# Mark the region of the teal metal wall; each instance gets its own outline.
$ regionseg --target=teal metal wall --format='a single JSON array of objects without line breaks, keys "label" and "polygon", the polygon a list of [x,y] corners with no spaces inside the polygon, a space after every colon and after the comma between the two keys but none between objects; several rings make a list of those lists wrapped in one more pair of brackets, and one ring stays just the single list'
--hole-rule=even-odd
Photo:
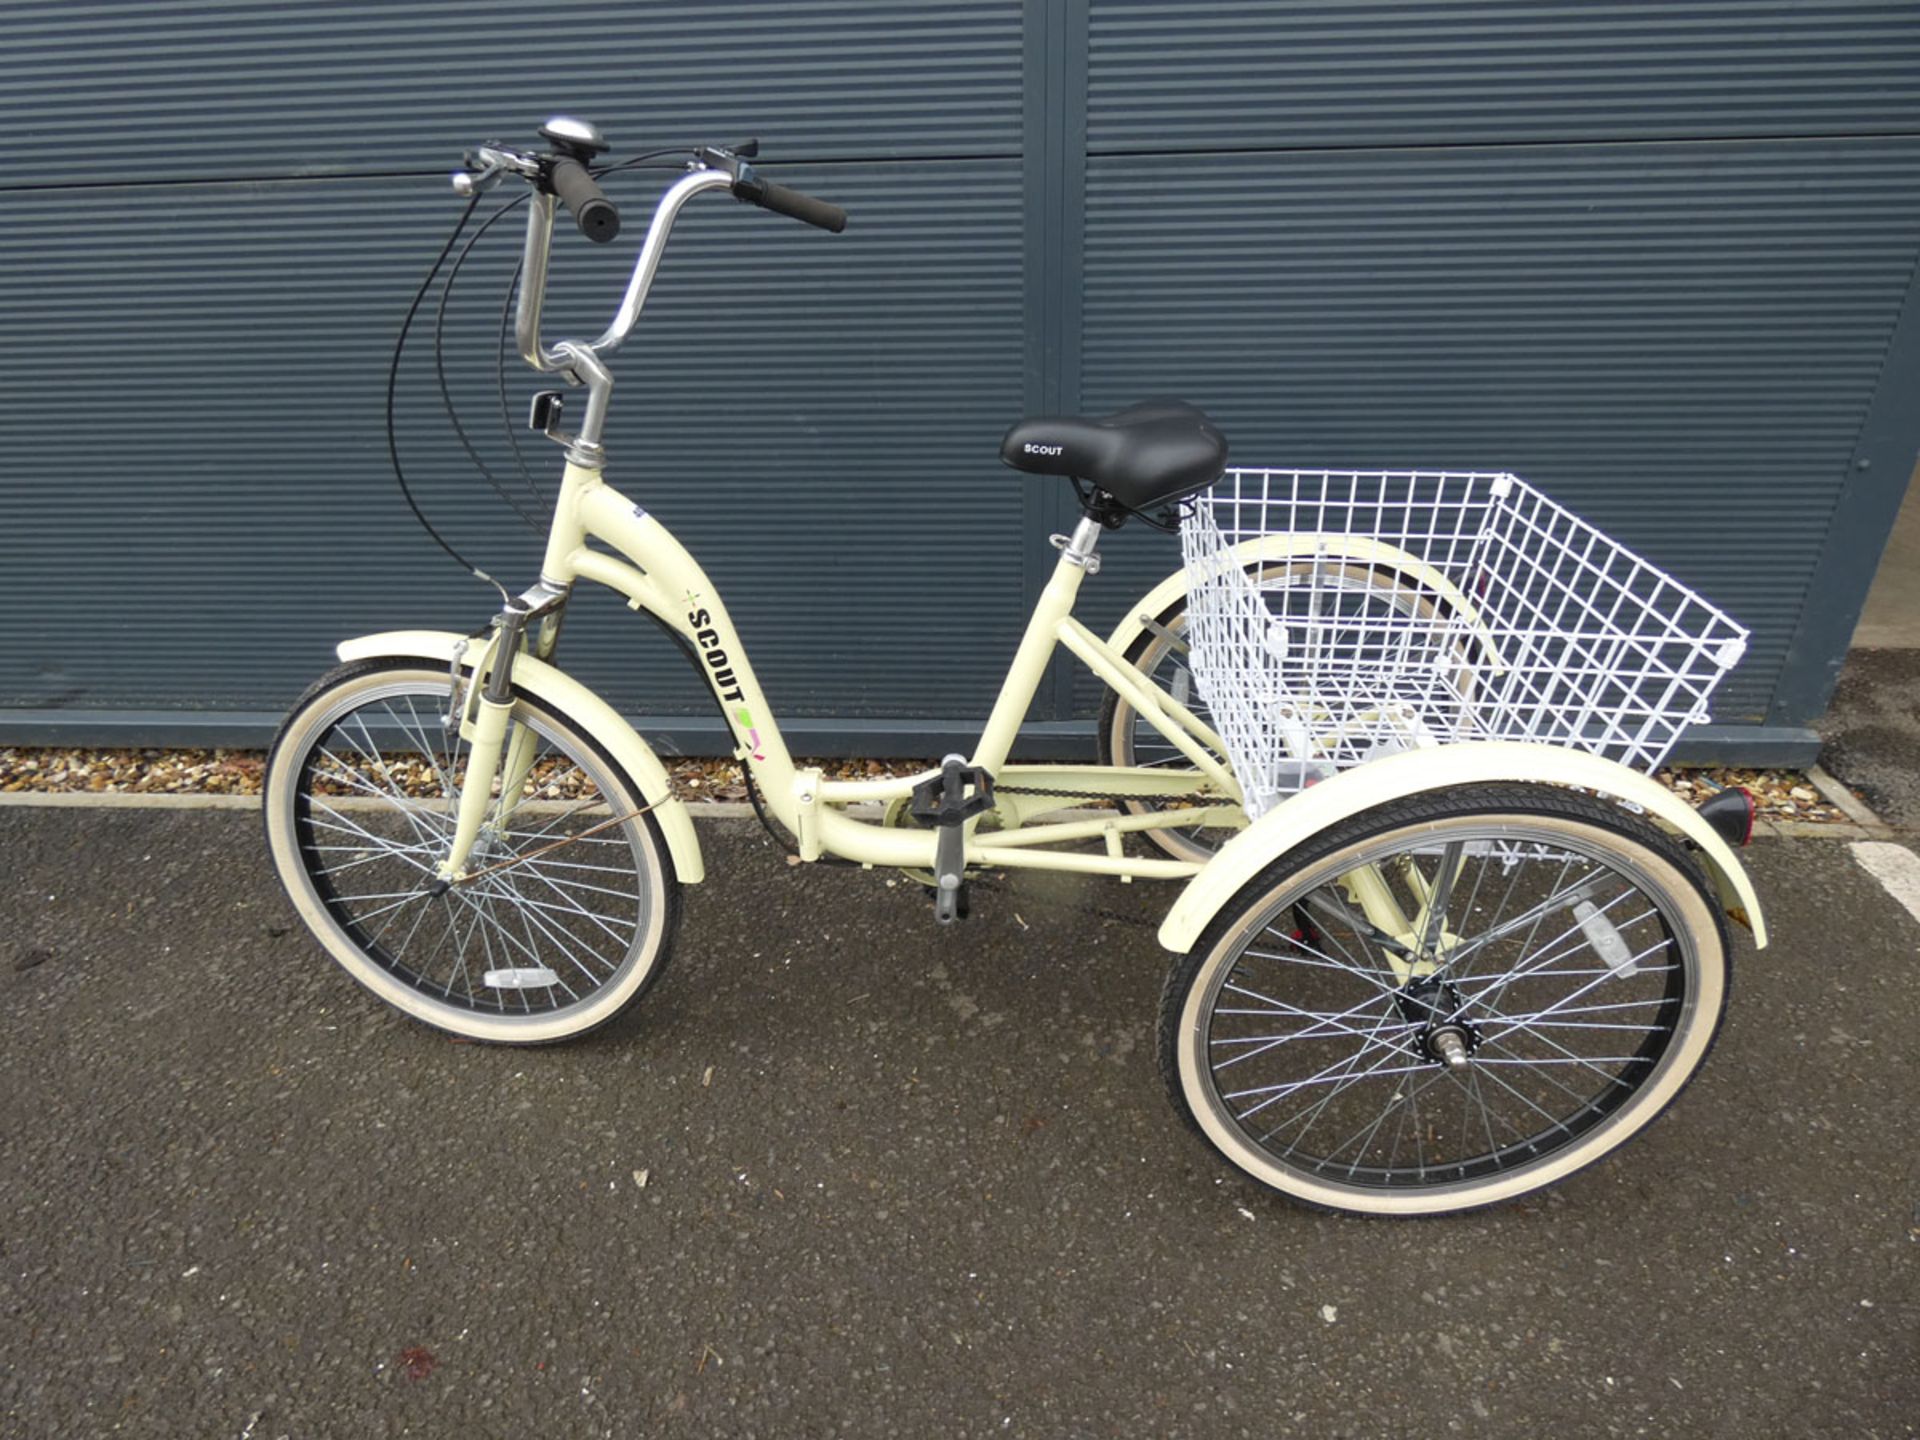
[{"label": "teal metal wall", "polygon": [[[1065,487],[999,468],[997,436],[1023,410],[1101,409],[1168,392],[1207,406],[1248,463],[1510,467],[1692,582],[1756,630],[1750,657],[1726,688],[1708,752],[1779,759],[1804,754],[1920,441],[1920,8],[1908,3],[1274,4],[1117,0],[825,4],[72,4],[0,12],[0,574],[33,608],[0,649],[0,740],[257,743],[342,635],[402,623],[471,628],[488,604],[413,528],[386,472],[381,411],[388,351],[402,307],[457,211],[443,178],[465,145],[568,111],[599,119],[622,150],[760,135],[768,173],[848,205],[854,223],[837,239],[719,200],[689,211],[618,376],[613,474],[693,545],[725,590],[798,749],[923,753],[962,742],[984,712],[1071,508]],[[673,746],[716,742],[702,689],[651,630],[596,596],[570,622],[567,660]],[[404,451],[431,510],[491,570],[530,578],[539,547],[469,468],[440,419],[424,348],[404,372]],[[510,221],[476,251],[446,321],[454,390],[490,464],[514,474],[495,409],[493,343],[515,245]],[[561,236],[550,328],[599,329],[632,259]],[[1087,597],[1104,620],[1178,560],[1168,539],[1127,531]],[[1037,748],[1083,745],[1092,692],[1063,667],[1031,717]],[[662,175],[639,171],[619,189],[634,239]],[[537,482],[550,487],[558,455],[530,440]],[[533,382],[507,375],[516,413]]]}]

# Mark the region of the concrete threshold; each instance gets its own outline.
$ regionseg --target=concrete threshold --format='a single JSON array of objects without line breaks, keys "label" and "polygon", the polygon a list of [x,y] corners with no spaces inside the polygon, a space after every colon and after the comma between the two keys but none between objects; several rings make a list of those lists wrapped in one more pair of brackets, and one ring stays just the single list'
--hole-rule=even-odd
[{"label": "concrete threshold", "polygon": [[1821,766],[1815,765],[1807,771],[1808,779],[1821,795],[1845,814],[1867,835],[1873,838],[1885,838],[1895,830],[1863,801]]},{"label": "concrete threshold", "polygon": [[[101,792],[22,792],[0,792],[0,807],[93,810],[142,809],[188,811],[217,810],[258,811],[261,797],[204,794]],[[1824,797],[1850,817],[1848,823],[1826,823],[1760,818],[1755,821],[1755,837],[1808,838],[1839,840],[1886,839],[1900,834],[1817,766],[1808,776]],[[686,806],[692,819],[704,821],[753,819],[753,808],[745,802],[690,801]],[[874,803],[848,807],[848,816],[863,820],[879,820],[884,808]],[[522,807],[529,813],[545,813],[562,807],[562,802],[532,801]],[[1097,810],[1059,812],[1058,819],[1093,819],[1109,812]],[[344,809],[375,808],[380,802],[343,799],[336,801]]]},{"label": "concrete threshold", "polygon": [[[61,808],[92,810],[132,809],[213,810],[259,810],[262,802],[258,795],[233,795],[127,792],[22,792],[0,792],[0,807]],[[749,804],[742,802],[694,802],[688,804],[689,812],[698,819],[750,819],[754,812]],[[342,799],[337,802],[342,809],[377,808],[382,802]],[[555,802],[527,802],[522,808],[531,813],[544,813],[558,807]]]},{"label": "concrete threshold", "polygon": [[209,810],[258,810],[261,797],[241,795],[109,792],[51,792],[19,791],[0,793],[0,807],[59,808],[89,810],[136,809]]}]

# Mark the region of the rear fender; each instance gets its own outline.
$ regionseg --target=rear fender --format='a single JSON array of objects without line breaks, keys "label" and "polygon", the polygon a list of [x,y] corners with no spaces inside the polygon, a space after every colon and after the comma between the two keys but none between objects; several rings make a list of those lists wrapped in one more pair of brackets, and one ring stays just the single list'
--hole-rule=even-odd
[{"label": "rear fender", "polygon": [[[1288,533],[1255,537],[1232,546],[1230,553],[1250,564],[1268,560],[1315,558],[1347,560],[1373,568],[1388,568],[1404,574],[1415,586],[1436,596],[1450,611],[1474,629],[1492,662],[1490,673],[1499,673],[1500,665],[1492,639],[1477,610],[1464,593],[1441,572],[1406,551],[1371,538],[1342,534]],[[1189,585],[1186,570],[1175,571],[1133,606],[1108,638],[1107,644],[1123,657],[1155,621],[1186,596]]]},{"label": "rear fender", "polygon": [[[607,751],[637,786],[658,821],[680,881],[696,884],[704,879],[704,863],[691,817],[685,804],[673,795],[669,773],[648,744],[599,696],[558,668],[522,653],[514,661],[512,682],[580,727]],[[343,662],[379,659],[417,659],[446,668],[466,636],[440,631],[391,631],[341,641],[335,652]],[[462,667],[470,671],[487,648],[473,643],[462,656]]]},{"label": "rear fender", "polygon": [[1638,807],[1676,831],[1701,852],[1727,914],[1751,930],[1756,947],[1764,948],[1769,940],[1757,896],[1733,849],[1692,807],[1642,773],[1585,752],[1537,743],[1482,741],[1404,751],[1342,772],[1281,803],[1224,845],[1180,894],[1158,932],[1161,945],[1179,954],[1188,952],[1215,917],[1270,865],[1329,828],[1374,807],[1408,795],[1489,782],[1539,782],[1576,786]]}]

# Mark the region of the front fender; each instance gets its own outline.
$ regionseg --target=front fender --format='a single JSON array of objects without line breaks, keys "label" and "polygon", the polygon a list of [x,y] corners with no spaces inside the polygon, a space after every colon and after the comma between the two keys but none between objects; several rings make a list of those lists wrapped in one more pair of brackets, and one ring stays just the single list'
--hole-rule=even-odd
[{"label": "front fender", "polygon": [[1378,805],[1411,794],[1498,781],[1541,782],[1575,786],[1636,805],[1676,829],[1705,855],[1724,907],[1750,927],[1756,947],[1765,948],[1768,935],[1755,892],[1733,849],[1689,805],[1642,773],[1589,753],[1539,743],[1482,741],[1404,751],[1342,772],[1283,802],[1226,843],[1183,890],[1159,930],[1159,942],[1170,951],[1186,954],[1219,912],[1266,867],[1331,826]]},{"label": "front fender", "polygon": [[[597,741],[627,773],[653,808],[680,881],[696,884],[704,879],[704,861],[687,806],[673,795],[669,773],[650,747],[615,710],[593,692],[556,667],[522,653],[514,661],[513,682],[567,718]],[[342,662],[389,658],[426,660],[447,667],[464,637],[449,631],[384,631],[341,642],[335,651]],[[462,658],[463,667],[470,670],[487,647],[474,643]]]}]

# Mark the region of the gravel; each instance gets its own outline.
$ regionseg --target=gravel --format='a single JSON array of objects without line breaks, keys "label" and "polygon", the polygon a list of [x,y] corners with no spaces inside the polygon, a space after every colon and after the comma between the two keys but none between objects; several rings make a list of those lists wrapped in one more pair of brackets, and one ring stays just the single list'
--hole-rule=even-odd
[{"label": "gravel", "polygon": [[[260,751],[212,749],[91,749],[0,747],[0,792],[254,795],[260,792],[265,755]],[[1726,786],[1744,787],[1755,796],[1762,819],[1812,823],[1848,823],[1848,817],[1824,799],[1806,776],[1796,771],[1707,767],[1663,770],[1655,777],[1693,803]],[[682,758],[668,761],[677,791],[688,801],[737,802],[747,798],[738,763],[722,758]],[[818,765],[830,778],[857,779],[916,774],[937,764],[935,760],[906,758],[881,760],[802,760],[801,765]]]}]

